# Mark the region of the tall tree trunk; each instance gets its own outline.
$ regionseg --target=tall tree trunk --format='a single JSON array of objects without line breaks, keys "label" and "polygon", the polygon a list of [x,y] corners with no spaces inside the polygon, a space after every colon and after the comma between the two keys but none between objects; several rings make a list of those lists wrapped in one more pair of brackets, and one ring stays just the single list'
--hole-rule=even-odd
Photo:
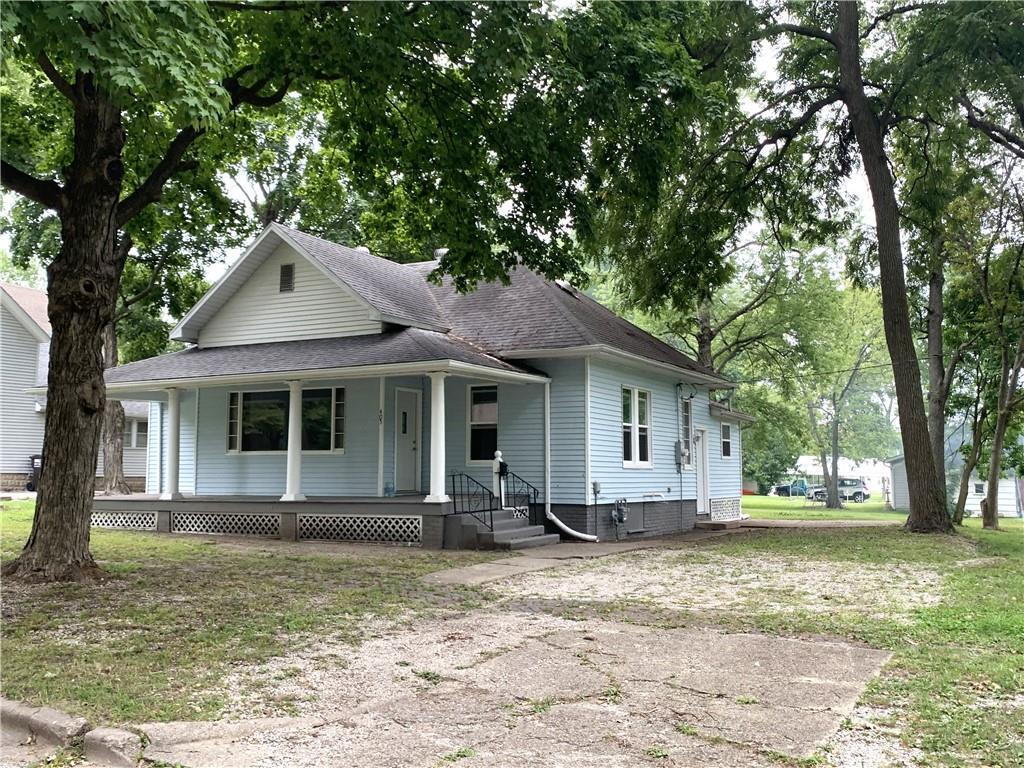
[{"label": "tall tree trunk", "polygon": [[5,575],[46,581],[82,581],[102,574],[89,551],[90,518],[95,484],[96,461],[105,400],[102,331],[112,320],[122,265],[115,253],[116,226],[115,215],[122,184],[123,166],[120,157],[125,138],[120,113],[94,86],[89,75],[79,74],[75,86],[77,98],[74,121],[74,162],[68,169],[60,210],[62,244],[58,255],[48,267],[48,315],[52,327],[42,470],[32,530],[20,556],[3,567]]},{"label": "tall tree trunk", "polygon": [[715,334],[712,321],[711,305],[709,300],[702,300],[697,310],[697,329],[696,334],[697,356],[697,362],[710,369],[715,370],[712,347]]},{"label": "tall tree trunk", "polygon": [[942,491],[945,499],[945,407],[947,391],[945,387],[946,374],[943,339],[944,301],[944,272],[940,262],[933,266],[929,276],[927,326],[928,365],[929,381],[928,406],[928,428],[931,444],[932,457],[936,473],[940,479]]},{"label": "tall tree trunk", "polygon": [[822,469],[822,480],[826,493],[826,506],[828,506],[828,496],[831,485],[832,474],[829,470],[828,457],[828,452],[823,446],[819,453]]},{"label": "tall tree trunk", "polygon": [[1021,367],[1024,362],[1024,338],[1022,338],[1014,351],[1004,344],[1000,356],[1000,377],[997,404],[989,464],[986,494],[987,504],[984,509],[983,520],[983,528],[998,529],[998,501],[999,483],[1002,472],[1002,455],[1006,432],[1011,416],[1011,400],[1016,394]]},{"label": "tall tree trunk", "polygon": [[[121,495],[130,494],[131,490],[125,479],[123,467],[123,436],[125,421],[124,410],[120,401],[108,400],[104,412],[102,432],[103,467],[104,471],[103,486],[103,493],[107,495]],[[107,369],[118,365],[116,325],[112,322],[105,327],[103,336],[104,364]]]},{"label": "tall tree trunk", "polygon": [[958,495],[954,509],[953,520],[956,525],[961,525],[964,517],[967,497],[969,495],[970,479],[976,468],[979,462],[980,456],[980,442],[976,442],[972,444],[970,454],[965,460],[960,477]]},{"label": "tall tree trunk", "polygon": [[859,40],[859,9],[856,2],[844,0],[838,3],[838,23],[835,35],[838,51],[841,92],[860,151],[871,193],[876,222],[884,330],[892,364],[899,411],[899,419],[907,472],[910,512],[906,524],[908,530],[919,532],[948,532],[953,528],[945,507],[943,487],[935,471],[916,351],[910,321],[900,235],[899,212],[884,145],[881,126],[865,93],[861,70]]},{"label": "tall tree trunk", "polygon": [[833,399],[833,414],[830,426],[830,446],[832,465],[831,475],[826,486],[826,507],[832,509],[838,509],[842,507],[839,492],[839,474],[838,470],[839,456],[839,423],[840,417],[837,403]]}]

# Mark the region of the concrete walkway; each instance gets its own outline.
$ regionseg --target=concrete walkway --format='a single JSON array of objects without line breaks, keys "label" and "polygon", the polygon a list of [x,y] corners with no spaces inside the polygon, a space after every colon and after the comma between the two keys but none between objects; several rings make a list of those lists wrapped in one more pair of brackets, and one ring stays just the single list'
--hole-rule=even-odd
[{"label": "concrete walkway", "polygon": [[590,560],[637,550],[659,547],[668,543],[673,544],[695,542],[741,532],[741,528],[721,531],[694,531],[672,536],[629,541],[585,542],[563,542],[529,550],[529,554],[518,555],[473,565],[434,572],[423,577],[425,583],[443,585],[477,585],[535,571],[561,567],[575,560]]}]

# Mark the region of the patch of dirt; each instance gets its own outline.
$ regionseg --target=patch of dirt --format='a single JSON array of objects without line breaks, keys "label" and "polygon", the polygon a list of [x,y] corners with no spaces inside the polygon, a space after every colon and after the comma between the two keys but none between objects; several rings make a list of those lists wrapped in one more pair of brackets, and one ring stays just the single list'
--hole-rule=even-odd
[{"label": "patch of dirt", "polygon": [[714,556],[667,550],[645,550],[571,565],[560,569],[530,573],[487,585],[504,596],[592,602],[646,602],[671,610],[725,612],[824,612],[851,611],[879,618],[903,620],[916,608],[937,604],[942,598],[938,571],[921,567],[889,564],[881,565],[811,560],[773,556],[751,557]]},{"label": "patch of dirt", "polygon": [[924,756],[920,749],[905,746],[900,740],[900,730],[889,724],[894,721],[894,711],[890,709],[864,706],[858,706],[850,717],[848,725],[836,733],[825,749],[828,763],[834,768],[916,768]]}]

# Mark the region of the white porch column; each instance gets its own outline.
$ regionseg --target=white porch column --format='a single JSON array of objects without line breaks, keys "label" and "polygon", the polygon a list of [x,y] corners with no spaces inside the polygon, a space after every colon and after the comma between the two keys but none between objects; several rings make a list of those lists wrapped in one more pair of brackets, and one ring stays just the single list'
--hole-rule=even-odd
[{"label": "white porch column", "polygon": [[281,497],[281,501],[302,501],[306,499],[301,490],[302,408],[302,381],[288,381],[289,395],[287,458],[286,487],[285,494]]},{"label": "white porch column", "polygon": [[166,490],[160,495],[160,500],[173,500],[182,498],[179,489],[180,422],[180,391],[175,388],[167,389],[168,420],[167,465]]},{"label": "white porch column", "polygon": [[431,428],[430,451],[430,494],[423,500],[428,503],[444,503],[450,500],[445,491],[445,452],[446,448],[445,427],[445,379],[447,374],[443,372],[432,372],[427,374],[431,382],[431,407],[430,416]]}]

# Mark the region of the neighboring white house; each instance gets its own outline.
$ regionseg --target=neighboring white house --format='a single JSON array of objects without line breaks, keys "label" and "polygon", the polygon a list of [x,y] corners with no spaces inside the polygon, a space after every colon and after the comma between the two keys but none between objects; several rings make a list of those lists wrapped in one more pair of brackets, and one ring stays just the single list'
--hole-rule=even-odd
[{"label": "neighboring white house", "polygon": [[[999,479],[998,502],[998,514],[1004,517],[1024,517],[1024,479],[1016,477],[1011,470],[1006,477]],[[909,498],[906,469],[904,457],[900,455],[889,459],[892,474],[893,508],[898,511],[909,512]],[[969,491],[965,505],[965,515],[970,516],[980,515],[981,500],[987,497],[987,478],[979,477],[976,471],[969,480]]]},{"label": "neighboring white house", "polygon": [[[47,314],[47,298],[45,292],[17,285],[0,284],[0,489],[24,490],[31,469],[30,457],[42,453],[46,401],[43,393],[30,394],[26,391],[46,382],[50,334],[51,330]],[[148,403],[127,401],[124,405],[126,413],[126,430],[123,463],[126,478],[133,489],[142,490],[145,485],[148,412]],[[102,457],[97,470],[97,476],[102,476]]]},{"label": "neighboring white house", "polygon": [[[96,499],[94,523],[174,531],[401,542],[431,547],[477,545],[529,546],[550,542],[560,534],[602,539],[652,535],[691,528],[699,516],[720,519],[740,514],[742,426],[749,419],[711,396],[734,385],[560,281],[550,281],[521,266],[510,275],[510,284],[488,283],[467,294],[427,279],[438,263],[399,264],[272,223],[182,320],[171,336],[192,346],[185,350],[108,370],[108,396],[150,401],[148,498]],[[508,474],[495,476],[495,451],[500,451]]]}]

